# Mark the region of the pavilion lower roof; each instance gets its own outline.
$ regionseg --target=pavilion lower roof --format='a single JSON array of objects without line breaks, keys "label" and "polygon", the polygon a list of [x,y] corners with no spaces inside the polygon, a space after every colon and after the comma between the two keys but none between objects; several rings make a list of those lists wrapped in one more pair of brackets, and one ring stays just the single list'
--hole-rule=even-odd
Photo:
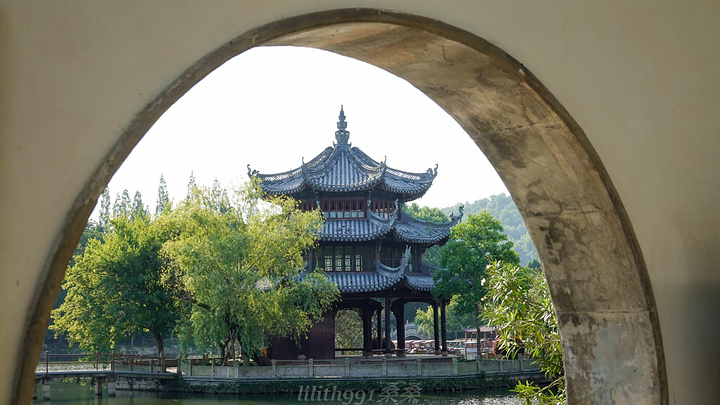
[{"label": "pavilion lower roof", "polygon": [[370,215],[366,218],[360,219],[326,219],[323,226],[319,239],[322,241],[343,241],[354,242],[376,240],[391,232],[395,225],[395,221],[388,221],[376,218]]},{"label": "pavilion lower roof", "polygon": [[409,243],[434,244],[448,238],[451,228],[461,220],[462,216],[454,217],[450,222],[439,224],[417,219],[406,214],[399,220],[396,214],[392,214],[387,218],[382,218],[367,210],[365,218],[347,219],[326,219],[319,238],[322,241],[338,241],[357,242],[375,240],[393,232],[398,239]]},{"label": "pavilion lower roof", "polygon": [[336,272],[326,273],[329,280],[336,284],[341,293],[364,293],[379,292],[403,284],[408,288],[416,291],[427,292],[431,291],[434,285],[432,269],[424,265],[419,272],[408,273],[410,256],[410,249],[408,248],[405,253],[401,265],[397,267],[388,267],[380,262],[376,262],[376,270],[373,272]]}]

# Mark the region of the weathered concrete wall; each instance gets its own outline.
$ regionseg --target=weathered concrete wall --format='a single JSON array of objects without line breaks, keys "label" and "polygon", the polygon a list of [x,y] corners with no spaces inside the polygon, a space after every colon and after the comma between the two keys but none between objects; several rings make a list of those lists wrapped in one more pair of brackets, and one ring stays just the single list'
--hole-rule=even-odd
[{"label": "weathered concrete wall", "polygon": [[[578,386],[593,387],[590,402],[630,403],[648,400],[645,392],[635,392],[623,377],[648,371],[642,366],[664,359],[667,381],[656,375],[655,394],[648,402],[657,402],[667,387],[669,403],[717,403],[719,352],[710,350],[720,335],[719,313],[720,251],[713,246],[720,237],[720,189],[717,185],[720,115],[716,113],[720,91],[715,71],[720,61],[718,3],[607,3],[447,1],[442,3],[428,1],[367,1],[361,6],[387,8],[437,19],[490,41],[527,67],[563,105],[585,134],[601,165],[595,175],[565,158],[569,145],[560,125],[534,125],[502,132],[504,116],[487,99],[446,96],[445,108],[460,111],[467,103],[477,113],[455,116],[489,155],[508,153],[504,145],[522,146],[516,153],[519,158],[493,161],[521,207],[543,207],[523,212],[549,272],[554,298],[559,306],[566,354]],[[0,4],[0,96],[0,338],[4,363],[0,372],[0,393],[10,402],[20,393],[26,401],[32,388],[15,378],[32,369],[21,365],[36,356],[51,300],[39,304],[38,298],[56,292],[62,275],[49,270],[67,259],[84,224],[66,220],[88,215],[103,185],[137,139],[117,143],[121,137],[137,137],[163,108],[152,109],[138,128],[129,128],[134,117],[151,102],[173,101],[185,88],[164,89],[186,69],[216,47],[260,25],[309,12],[362,5],[358,1],[269,2],[217,2],[100,3],[83,1],[57,3],[8,1]],[[587,200],[586,186],[597,185],[597,175],[611,191],[610,199]],[[604,341],[636,342],[631,345],[586,345],[588,334]],[[528,173],[547,171],[542,187]],[[443,87],[425,90],[434,98],[443,97]],[[511,74],[500,83],[526,85]],[[602,369],[618,358],[625,359],[618,369]],[[547,168],[563,168],[566,183]],[[656,308],[662,339],[652,321]],[[114,147],[118,149],[111,160],[103,160]],[[649,280],[643,280],[643,256]],[[531,124],[544,117],[528,115]],[[653,294],[634,294],[638,287]],[[657,353],[637,348],[659,348]],[[585,391],[571,393],[582,399]],[[453,61],[461,69],[463,59]]]}]

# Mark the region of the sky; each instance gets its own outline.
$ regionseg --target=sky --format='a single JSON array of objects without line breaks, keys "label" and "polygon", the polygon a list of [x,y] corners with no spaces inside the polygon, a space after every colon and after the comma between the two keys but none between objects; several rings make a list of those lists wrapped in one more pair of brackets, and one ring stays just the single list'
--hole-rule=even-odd
[{"label": "sky", "polygon": [[[433,207],[447,207],[459,202],[470,202],[507,191],[491,164],[459,125],[435,103],[405,80],[369,64],[325,51],[294,47],[257,47],[229,60],[196,85],[164,114],[147,133],[109,182],[111,201],[126,188],[132,197],[139,190],[145,203],[154,213],[160,174],[164,176],[171,199],[177,201],[185,197],[191,170],[199,185],[210,185],[216,177],[228,189],[247,180],[247,164],[262,173],[276,173],[300,167],[303,159],[309,161],[333,143],[339,111],[343,104],[350,135],[349,141],[378,162],[386,158],[389,167],[412,172],[423,172],[438,165],[438,174],[431,188],[417,204]],[[97,218],[97,206],[92,218]]]}]

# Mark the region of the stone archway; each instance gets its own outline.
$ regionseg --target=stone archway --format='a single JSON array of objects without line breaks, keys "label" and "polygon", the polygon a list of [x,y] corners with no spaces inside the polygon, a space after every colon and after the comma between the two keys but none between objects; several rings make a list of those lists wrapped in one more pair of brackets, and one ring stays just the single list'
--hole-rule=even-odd
[{"label": "stone archway", "polygon": [[268,24],[235,38],[191,66],[136,116],[76,200],[52,257],[48,258],[25,335],[21,355],[25,362],[15,377],[13,399],[29,398],[34,370],[50,308],[75,245],[102,189],[136,144],[163,112],[202,78],[224,62],[250,48],[265,45],[292,45],[314,47],[356,58],[383,68],[412,83],[456,119],[491,161],[508,188],[522,214],[544,264],[560,325],[570,403],[667,403],[663,349],[651,285],[630,223],[605,169],[578,125],[543,85],[519,62],[483,39],[437,21],[415,16],[368,9],[352,9],[315,13]]}]

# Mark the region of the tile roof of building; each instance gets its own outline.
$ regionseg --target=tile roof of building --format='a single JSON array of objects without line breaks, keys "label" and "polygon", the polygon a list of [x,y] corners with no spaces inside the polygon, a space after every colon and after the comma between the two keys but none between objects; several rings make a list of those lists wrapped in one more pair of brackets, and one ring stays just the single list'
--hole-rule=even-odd
[{"label": "tile roof of building", "polygon": [[395,223],[394,219],[386,220],[379,219],[370,213],[367,218],[357,219],[327,219],[324,223],[320,237],[320,241],[367,241],[377,239],[387,234],[393,230]]},{"label": "tile roof of building", "polygon": [[349,131],[344,130],[347,125],[342,108],[336,134],[337,143],[327,148],[309,162],[289,171],[275,174],[262,174],[248,166],[248,175],[258,177],[261,181],[261,187],[265,193],[280,195],[290,195],[308,189],[329,192],[348,192],[378,188],[402,195],[404,201],[421,197],[430,187],[437,174],[437,167],[422,173],[412,173],[388,167],[385,162],[379,162],[371,158],[361,150],[348,143]]},{"label": "tile roof of building", "polygon": [[394,229],[395,235],[401,240],[408,242],[430,244],[439,242],[449,236],[450,229],[459,222],[462,217],[462,207],[459,216],[454,218],[449,222],[439,224],[421,220],[408,215],[404,215],[401,220],[396,222]]},{"label": "tile roof of building", "polygon": [[418,219],[406,214],[401,219],[397,219],[397,212],[388,215],[388,218],[381,218],[368,209],[365,214],[365,218],[349,219],[326,219],[321,232],[320,241],[345,241],[356,242],[374,240],[386,235],[392,231],[399,240],[411,243],[434,244],[442,241],[449,237],[450,229],[460,221],[463,215],[462,205],[458,216],[451,216],[452,220],[450,222],[438,224]]},{"label": "tile roof of building", "polygon": [[[336,136],[337,144],[327,148],[310,161],[295,169],[283,173],[262,174],[248,166],[248,175],[257,177],[264,192],[277,195],[290,195],[309,189],[320,191],[341,193],[379,188],[397,195],[399,200],[407,201],[420,197],[428,190],[437,174],[437,167],[422,173],[411,173],[387,167],[386,163],[376,161],[359,149],[348,143],[349,134],[345,120],[344,112],[341,108]],[[398,241],[414,244],[432,245],[449,238],[450,228],[460,221],[463,213],[461,208],[458,216],[451,215],[451,221],[443,224],[433,223],[414,218],[408,215],[399,215],[399,203],[396,199],[395,211],[381,216],[366,208],[361,218],[326,218],[319,239],[325,242],[359,242],[376,240],[392,233]],[[377,292],[400,285],[411,290],[429,292],[434,286],[433,277],[434,269],[423,264],[419,271],[409,272],[410,246],[403,257],[401,265],[395,268],[376,262],[374,272],[328,272],[327,277],[336,284],[342,293]]]},{"label": "tile roof of building", "polygon": [[408,273],[410,256],[410,248],[408,247],[403,257],[402,263],[397,267],[390,267],[377,262],[375,272],[333,272],[327,273],[328,279],[337,285],[341,293],[354,293],[377,292],[384,290],[403,283],[410,289],[418,291],[429,292],[434,285],[431,267],[423,266],[420,272]]}]

